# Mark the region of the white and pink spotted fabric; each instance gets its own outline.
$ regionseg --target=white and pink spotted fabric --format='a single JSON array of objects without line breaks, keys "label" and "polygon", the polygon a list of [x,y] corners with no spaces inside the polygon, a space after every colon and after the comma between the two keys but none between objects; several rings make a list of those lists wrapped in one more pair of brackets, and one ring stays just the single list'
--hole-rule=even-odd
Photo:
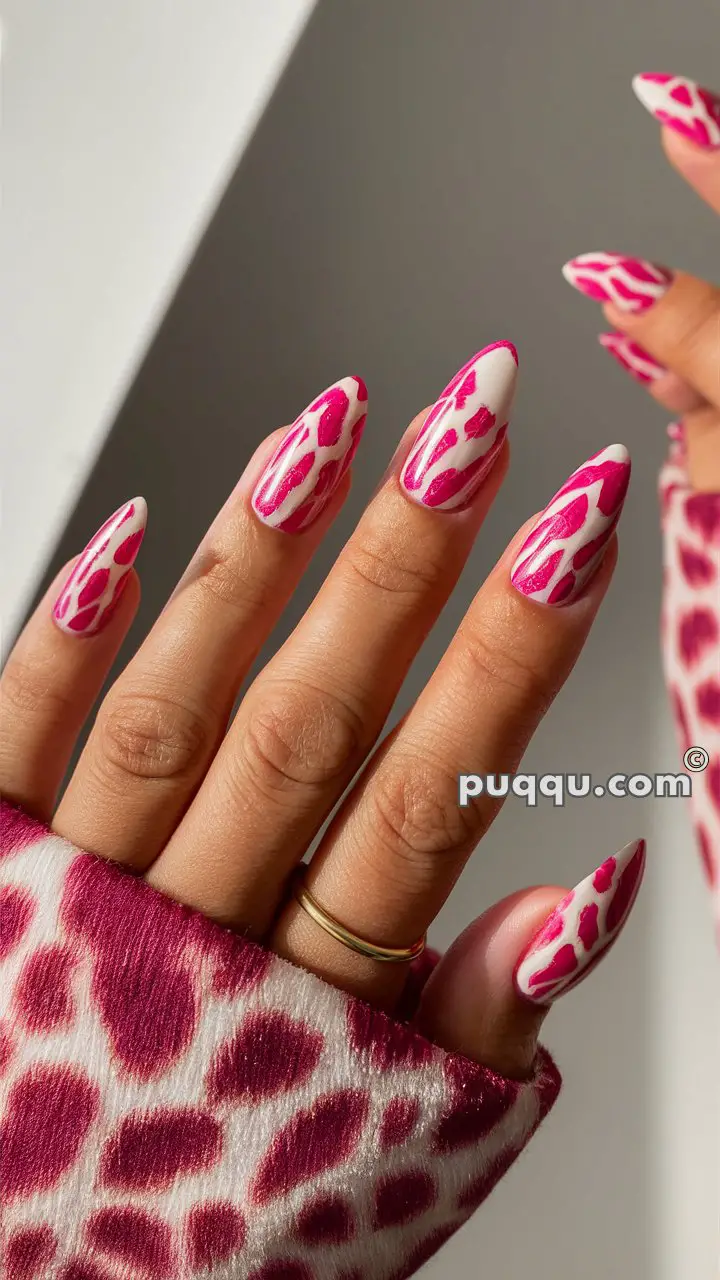
[{"label": "white and pink spotted fabric", "polygon": [[664,540],[664,594],[662,624],[664,667],[683,756],[691,747],[703,747],[710,757],[706,770],[692,773],[692,813],[704,870],[713,896],[718,940],[720,944],[720,493],[699,493],[690,488],[684,461],[682,431],[673,431],[670,457],[662,470],[660,478]]},{"label": "white and pink spotted fabric", "polygon": [[400,1280],[413,1274],[474,1211],[521,1151],[557,1096],[560,1078],[547,1053],[540,1049],[532,1078],[520,1084],[436,1047],[411,1029],[157,893],[135,875],[74,848],[5,803],[0,818],[0,1269],[3,1280],[180,1280],[190,1276],[229,1280]]}]

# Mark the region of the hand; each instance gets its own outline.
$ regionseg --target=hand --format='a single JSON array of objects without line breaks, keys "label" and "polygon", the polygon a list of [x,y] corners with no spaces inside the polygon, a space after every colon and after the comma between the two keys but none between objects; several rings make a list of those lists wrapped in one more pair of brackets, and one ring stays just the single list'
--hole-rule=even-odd
[{"label": "hand", "polygon": [[[412,660],[449,596],[507,468],[505,435],[516,378],[515,349],[501,342],[475,356],[452,380],[435,406],[414,420],[386,479],[295,632],[257,677],[228,724],[238,688],[348,491],[350,463],[365,423],[366,393],[360,378],[347,377],[317,398],[290,428],[261,445],[142,646],[102,702],[84,750],[57,809],[55,801],[75,743],[135,612],[140,589],[133,563],[145,528],[145,503],[137,498],[116,512],[41,602],[10,655],[0,688],[0,791],[77,845],[130,867],[159,889],[382,1008],[395,1010],[406,993],[408,966],[363,956],[330,936],[292,896],[292,873],[372,750]],[[313,857],[304,883],[326,911],[355,934],[385,947],[407,948],[423,937],[501,802],[481,795],[466,809],[456,804],[460,772],[513,773],[534,730],[573,667],[610,581],[617,553],[615,530],[630,475],[626,450],[614,444],[578,468],[541,515],[524,525],[480,589],[435,673],[403,722],[386,740],[349,791]],[[636,842],[593,874],[554,912],[565,891],[547,886],[514,895],[473,924],[432,974],[415,1017],[429,1037],[510,1075],[523,1076],[532,1064],[540,1024],[550,1002],[594,965],[626,920],[643,870],[643,842]]]},{"label": "hand", "polygon": [[[605,303],[602,310],[614,331],[600,335],[600,341],[634,377],[646,385],[652,396],[670,412],[681,415],[689,479],[695,490],[709,492],[720,492],[720,289],[678,270],[618,254],[590,253],[571,260],[565,268],[566,278],[584,293]],[[662,124],[662,143],[669,162],[714,210],[720,214],[720,97],[682,77],[665,75],[638,75],[633,83],[638,98]]]}]

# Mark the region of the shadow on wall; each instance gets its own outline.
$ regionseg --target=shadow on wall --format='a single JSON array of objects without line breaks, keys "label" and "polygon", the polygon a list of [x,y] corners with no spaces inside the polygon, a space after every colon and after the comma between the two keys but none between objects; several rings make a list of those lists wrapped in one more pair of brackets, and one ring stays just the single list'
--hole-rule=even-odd
[{"label": "shadow on wall", "polygon": [[[652,125],[631,100],[629,77],[647,61],[646,33],[663,19],[668,61],[685,20],[671,0],[642,0],[630,24],[625,0],[588,8],[557,0],[494,5],[467,0],[321,1],[157,334],[53,560],[48,579],[122,500],[143,492],[150,507],[149,531],[139,562],[144,599],[124,656],[144,635],[256,445],[337,377],[359,372],[369,385],[370,414],[348,504],[297,593],[270,646],[274,648],[295,624],[382,472],[405,425],[475,350],[496,339],[511,338],[520,348],[521,387],[511,431],[512,469],[457,591],[409,679],[396,711],[402,711],[440,654],[482,576],[520,523],[540,508],[575,465],[619,435],[640,458],[623,524],[623,553],[613,589],[577,671],[532,750],[552,770],[578,767],[573,745],[587,746],[587,767],[614,764],[620,739],[631,766],[644,769],[660,685],[656,637],[659,578],[654,479],[664,442],[656,411],[597,348],[598,311],[566,290],[558,266],[572,254],[598,246],[643,251],[699,269],[711,259],[701,222],[690,229],[695,265],[687,255],[690,201],[649,144]],[[646,1120],[631,1098],[644,1079],[648,1038],[636,1019],[642,963],[634,970],[633,1004],[612,996],[623,1035],[636,1036],[628,1105],[599,1082],[590,1114],[577,1096],[543,1149],[558,1171],[557,1219],[545,1198],[531,1195],[533,1177],[514,1172],[481,1229],[492,1276],[555,1276],[558,1233],[567,1248],[570,1214],[585,1280],[613,1275],[618,1244],[597,1239],[594,1205],[581,1191],[585,1162],[572,1121],[581,1113],[596,1175],[612,1200],[613,1239],[622,1241],[623,1275],[654,1276],[642,1188],[647,1182]],[[505,814],[506,875],[529,878],[514,849],[537,848],[534,818]],[[476,1275],[473,1226],[444,1253],[436,1274]],[[564,817],[562,844],[582,849],[588,818],[579,812]],[[655,191],[663,222],[648,233],[646,210]],[[697,66],[703,47],[702,21],[694,28],[695,62],[685,49],[687,67]],[[550,871],[574,881],[578,867],[557,858]],[[517,1195],[524,1193],[524,1233],[513,1232]],[[554,839],[549,815],[544,852],[553,851]],[[623,1051],[611,1038],[605,1054]]]}]

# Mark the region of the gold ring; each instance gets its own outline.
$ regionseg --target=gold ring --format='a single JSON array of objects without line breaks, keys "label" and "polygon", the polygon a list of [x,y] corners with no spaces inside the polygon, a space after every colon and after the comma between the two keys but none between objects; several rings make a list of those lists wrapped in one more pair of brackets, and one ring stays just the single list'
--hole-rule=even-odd
[{"label": "gold ring", "polygon": [[305,868],[300,868],[294,882],[293,893],[297,902],[318,925],[339,942],[360,954],[384,963],[407,963],[421,954],[425,948],[426,940],[424,936],[411,946],[406,948],[391,948],[377,945],[362,938],[352,932],[324,910],[303,883],[302,876]]}]

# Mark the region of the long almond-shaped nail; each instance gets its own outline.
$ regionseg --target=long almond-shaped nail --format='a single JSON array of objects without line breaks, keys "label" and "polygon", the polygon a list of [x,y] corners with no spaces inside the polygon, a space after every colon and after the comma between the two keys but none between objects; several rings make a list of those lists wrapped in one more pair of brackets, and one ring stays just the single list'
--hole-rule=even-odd
[{"label": "long almond-shaped nail", "polygon": [[720,149],[720,96],[702,87],[692,80],[684,77],[657,73],[643,73],[635,76],[632,83],[637,98],[656,119],[684,136],[700,147],[706,149]]},{"label": "long almond-shaped nail", "polygon": [[57,626],[69,635],[87,636],[97,634],[109,622],[116,603],[127,582],[130,570],[137,556],[145,531],[147,520],[147,506],[143,497],[137,497],[122,506],[107,520],[90,541],[77,561],[55,603],[52,616]]},{"label": "long almond-shaped nail", "polygon": [[631,313],[640,313],[646,310],[662,297],[672,281],[672,273],[666,268],[648,261],[615,253],[595,252],[581,255],[570,260],[562,269],[565,279],[574,287],[587,296],[599,302],[612,303],[621,311]]},{"label": "long almond-shaped nail", "polygon": [[456,509],[469,503],[496,459],[505,437],[517,379],[517,351],[510,342],[498,342],[480,351],[457,372],[429,412],[401,472],[400,481],[405,493],[418,504],[444,511]]},{"label": "long almond-shaped nail", "polygon": [[606,332],[599,335],[599,342],[630,375],[642,384],[649,384],[667,373],[667,368],[655,360],[643,347],[620,332]]},{"label": "long almond-shaped nail", "polygon": [[576,599],[599,567],[609,540],[620,516],[630,477],[630,461],[627,449],[622,444],[614,444],[594,455],[573,473],[544,510],[524,542],[511,571],[511,583],[523,594],[536,601],[551,605],[565,605]]},{"label": "long almond-shaped nail", "polygon": [[267,525],[294,533],[308,528],[321,513],[349,466],[359,443],[366,418],[367,394],[364,382],[359,377],[349,376],[333,384],[311,403],[288,429],[260,478],[252,497],[252,506],[258,517]]},{"label": "long almond-shaped nail", "polygon": [[524,998],[538,1004],[550,1004],[585,978],[603,957],[617,938],[630,913],[640,887],[646,862],[645,842],[641,839],[633,841],[607,860],[565,897],[547,919],[519,960],[514,976],[516,990]]}]

